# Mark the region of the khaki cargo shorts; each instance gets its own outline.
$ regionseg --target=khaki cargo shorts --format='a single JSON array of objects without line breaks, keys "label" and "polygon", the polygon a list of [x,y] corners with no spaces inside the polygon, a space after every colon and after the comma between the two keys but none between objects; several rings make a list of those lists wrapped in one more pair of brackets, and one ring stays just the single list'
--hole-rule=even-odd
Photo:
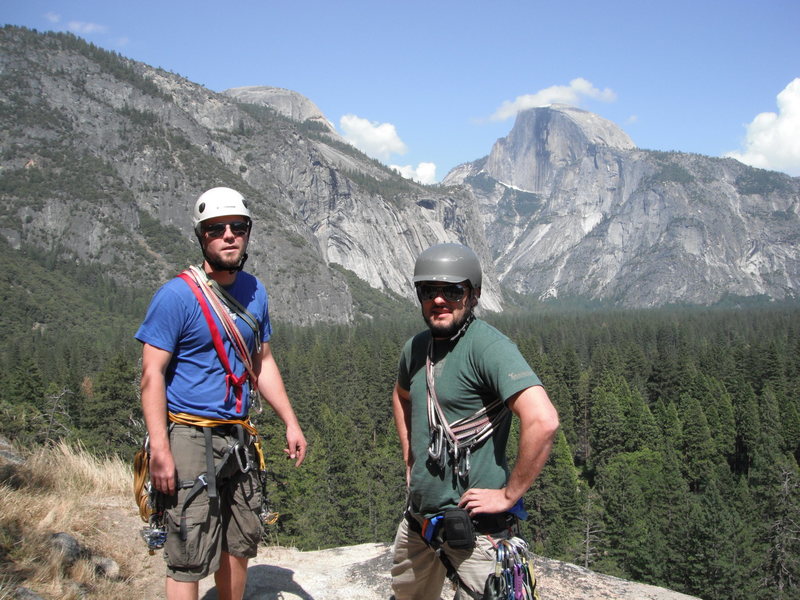
[{"label": "khaki cargo shorts", "polygon": [[[180,536],[180,523],[184,502],[191,491],[188,487],[182,487],[175,496],[167,499],[165,517],[167,532],[164,554],[167,565],[167,576],[177,581],[197,581],[218,570],[222,551],[241,558],[255,557],[262,532],[262,526],[258,515],[261,507],[261,488],[258,475],[258,462],[252,443],[246,448],[254,468],[247,473],[241,471],[237,458],[233,454],[229,457],[216,482],[219,502],[209,502],[207,487],[194,497],[185,511],[187,538],[184,542]],[[170,431],[170,443],[180,484],[193,483],[199,475],[206,472],[205,436],[201,427],[175,424]],[[212,436],[215,464],[219,463],[228,448],[238,441],[235,427],[214,428]],[[245,440],[251,437],[245,431]]]}]

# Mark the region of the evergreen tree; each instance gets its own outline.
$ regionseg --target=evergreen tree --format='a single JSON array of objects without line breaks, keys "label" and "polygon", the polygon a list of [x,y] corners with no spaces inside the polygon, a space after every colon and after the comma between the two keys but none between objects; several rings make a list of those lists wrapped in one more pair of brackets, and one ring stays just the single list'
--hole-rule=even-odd
[{"label": "evergreen tree", "polygon": [[591,420],[589,428],[591,449],[589,464],[596,470],[619,453],[625,451],[628,434],[625,428],[625,416],[623,401],[629,391],[627,385],[621,377],[608,375],[595,390],[591,410]]},{"label": "evergreen tree", "polygon": [[693,492],[700,492],[706,487],[711,479],[717,457],[707,420],[698,400],[684,393],[681,399],[681,406],[683,417],[683,444],[682,451],[684,458],[684,476]]},{"label": "evergreen tree", "polygon": [[740,379],[732,393],[736,426],[736,446],[732,466],[735,472],[741,474],[746,474],[750,469],[759,441],[760,423],[758,406],[755,394],[749,384]]},{"label": "evergreen tree", "polygon": [[26,355],[12,371],[10,380],[6,387],[6,401],[11,404],[25,405],[41,411],[46,407],[46,401],[44,396],[45,386],[39,364],[31,355]]},{"label": "evergreen tree", "polygon": [[764,461],[759,454],[753,469],[753,480],[759,483],[757,487],[761,512],[766,518],[759,526],[759,543],[765,551],[761,556],[759,575],[760,584],[756,597],[766,599],[788,600],[797,598],[800,587],[800,471],[793,457],[779,457],[774,461]]},{"label": "evergreen tree", "polygon": [[603,538],[605,542],[604,550],[606,557],[598,564],[613,574],[619,574],[623,577],[658,584],[664,580],[664,571],[668,565],[663,534],[658,528],[659,522],[653,518],[651,491],[662,478],[663,465],[660,455],[648,449],[635,452],[617,454],[600,468],[597,475],[597,487],[603,500],[606,515]]},{"label": "evergreen tree", "polygon": [[104,370],[99,373],[92,388],[92,395],[84,398],[79,424],[82,437],[88,448],[96,452],[116,453],[125,458],[131,458],[141,442],[142,431],[136,431],[131,425],[141,417],[141,407],[137,383],[138,377],[133,363],[124,354],[117,354],[110,359]]},{"label": "evergreen tree", "polygon": [[603,528],[605,517],[602,501],[598,493],[584,482],[580,480],[578,491],[581,502],[581,511],[579,517],[579,522],[581,526],[580,553],[577,562],[586,568],[593,568],[600,551],[600,541],[605,532]]},{"label": "evergreen tree", "polygon": [[548,462],[526,497],[526,504],[529,508],[530,517],[525,529],[530,532],[530,541],[538,551],[552,557],[573,561],[578,558],[582,549],[580,545],[581,533],[580,513],[582,508],[579,493],[579,477],[573,462],[570,448],[563,433],[558,431]]}]

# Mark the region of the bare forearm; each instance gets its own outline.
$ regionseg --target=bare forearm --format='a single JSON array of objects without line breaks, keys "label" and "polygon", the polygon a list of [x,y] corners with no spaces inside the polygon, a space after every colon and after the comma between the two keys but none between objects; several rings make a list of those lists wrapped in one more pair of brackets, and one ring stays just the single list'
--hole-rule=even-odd
[{"label": "bare forearm", "polygon": [[506,486],[506,497],[515,502],[528,490],[543,469],[551,451],[554,438],[559,425],[558,416],[543,388],[537,386],[524,391],[522,395],[518,396],[514,404],[515,411],[520,420],[520,435],[517,459]]},{"label": "bare forearm", "polygon": [[150,442],[151,448],[168,447],[167,422],[167,406],[165,385],[163,375],[157,372],[143,371],[141,387],[142,411]]},{"label": "bare forearm", "polygon": [[175,466],[169,442],[165,374],[165,369],[171,355],[170,353],[145,344],[143,351],[143,360],[141,389],[142,393],[142,410],[150,441],[150,478],[155,488],[169,495],[175,493]]},{"label": "bare forearm", "polygon": [[258,384],[259,392],[276,414],[283,422],[287,427],[292,426],[300,427],[298,421],[288,396],[281,376],[276,364],[272,361],[266,361],[258,378]]},{"label": "bare forearm", "polygon": [[410,425],[411,419],[410,400],[408,396],[408,391],[404,390],[396,385],[393,392],[393,411],[395,423],[402,452],[403,460],[407,467],[411,466],[412,459],[410,451]]},{"label": "bare forearm", "polygon": [[490,489],[470,488],[461,497],[459,505],[469,510],[471,514],[496,513],[510,510],[529,488],[541,472],[548,458],[558,426],[558,416],[543,388],[536,386],[525,390],[508,401],[509,406],[520,420],[520,439],[517,460],[505,487],[501,489]]},{"label": "bare forearm", "polygon": [[535,429],[526,434],[521,432],[517,459],[508,480],[505,489],[506,497],[514,503],[525,494],[542,471],[551,451],[554,433],[545,432],[540,429]]},{"label": "bare forearm", "polygon": [[272,354],[268,343],[264,343],[262,347],[262,353],[256,362],[256,372],[258,376],[258,389],[266,401],[286,426],[286,434],[287,446],[284,451],[289,457],[296,460],[295,465],[299,466],[303,461],[306,453],[307,443],[286,391],[280,372]]}]

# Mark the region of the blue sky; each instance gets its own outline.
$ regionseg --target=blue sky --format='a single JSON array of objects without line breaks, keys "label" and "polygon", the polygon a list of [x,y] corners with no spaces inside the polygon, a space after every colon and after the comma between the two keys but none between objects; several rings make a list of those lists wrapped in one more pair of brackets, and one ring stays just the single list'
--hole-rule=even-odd
[{"label": "blue sky", "polygon": [[388,2],[359,0],[274,2],[269,0],[216,2],[193,1],[29,0],[3,3],[0,22],[40,30],[70,31],[97,45],[180,75],[216,91],[247,85],[267,85],[295,90],[312,100],[343,135],[373,157],[425,182],[439,181],[452,167],[488,155],[494,142],[511,130],[516,109],[564,101],[596,113],[618,124],[640,148],[692,152],[718,157],[733,152],[743,162],[800,176],[800,4],[799,0],[583,1],[572,2],[439,0]]}]

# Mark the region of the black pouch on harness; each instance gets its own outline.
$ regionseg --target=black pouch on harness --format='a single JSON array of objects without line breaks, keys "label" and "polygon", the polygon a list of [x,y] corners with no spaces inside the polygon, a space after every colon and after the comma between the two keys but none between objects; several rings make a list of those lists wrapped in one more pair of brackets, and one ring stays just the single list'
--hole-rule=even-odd
[{"label": "black pouch on harness", "polygon": [[444,538],[451,548],[471,550],[475,547],[475,534],[473,522],[468,512],[461,508],[454,508],[445,510],[443,518]]}]

